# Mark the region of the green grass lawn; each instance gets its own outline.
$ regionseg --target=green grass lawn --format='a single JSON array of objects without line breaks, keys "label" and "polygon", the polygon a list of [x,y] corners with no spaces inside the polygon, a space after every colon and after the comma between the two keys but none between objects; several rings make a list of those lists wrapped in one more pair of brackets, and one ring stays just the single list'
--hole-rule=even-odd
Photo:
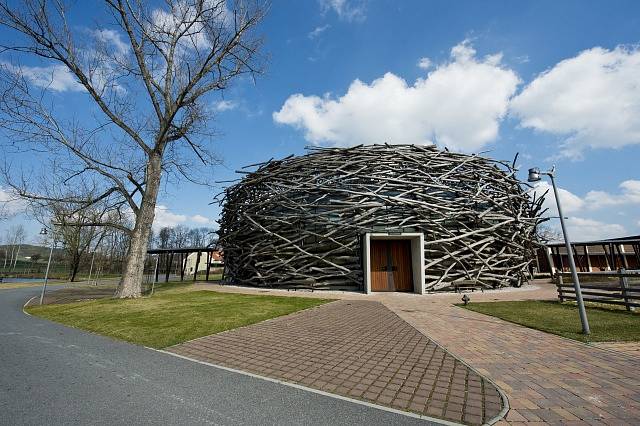
[{"label": "green grass lawn", "polygon": [[510,301],[506,302],[491,302],[471,303],[467,306],[457,305],[476,312],[497,317],[511,322],[576,340],[597,342],[608,341],[640,341],[640,314],[628,312],[620,309],[595,306],[587,306],[587,315],[591,331],[591,335],[587,337],[581,334],[581,326],[578,311],[575,304],[552,301]]},{"label": "green grass lawn", "polygon": [[57,305],[34,306],[26,309],[28,313],[67,325],[138,344],[156,348],[162,348],[196,338],[255,323],[326,303],[330,299],[320,299],[225,293],[209,291],[188,291],[180,285],[171,289],[162,289],[152,297],[128,300],[106,299]]}]

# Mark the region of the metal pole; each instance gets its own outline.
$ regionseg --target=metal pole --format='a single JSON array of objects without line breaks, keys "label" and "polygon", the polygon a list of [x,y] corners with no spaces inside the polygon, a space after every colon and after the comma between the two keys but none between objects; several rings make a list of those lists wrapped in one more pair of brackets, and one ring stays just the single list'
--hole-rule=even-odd
[{"label": "metal pole", "polygon": [[572,276],[580,318],[582,326],[582,333],[586,335],[590,335],[590,330],[580,286],[569,236],[565,225],[564,218],[553,172],[547,174],[550,176],[556,200],[559,215],[567,252],[569,264]]},{"label": "metal pole", "polygon": [[157,280],[158,265],[159,259],[159,255],[156,255],[156,262],[155,267],[152,284],[151,295],[155,294],[154,293],[154,289],[155,283]]},{"label": "metal pole", "polygon": [[95,252],[95,250],[92,255],[92,259],[89,273],[88,282],[90,285],[92,272],[94,262]]},{"label": "metal pole", "polygon": [[46,271],[42,289],[40,297],[39,304],[41,305],[43,304],[43,300],[46,290],[46,288],[48,280],[48,273],[49,273],[52,256],[52,254],[55,244],[55,239],[52,243]]}]

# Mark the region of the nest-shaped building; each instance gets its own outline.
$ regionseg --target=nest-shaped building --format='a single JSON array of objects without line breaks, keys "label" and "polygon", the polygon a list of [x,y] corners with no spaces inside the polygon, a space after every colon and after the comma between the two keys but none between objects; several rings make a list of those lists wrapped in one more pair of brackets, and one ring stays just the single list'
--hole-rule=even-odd
[{"label": "nest-shaped building", "polygon": [[493,288],[510,285],[518,286],[526,279],[528,266],[532,260],[535,229],[540,220],[542,199],[532,199],[527,192],[527,187],[516,178],[513,164],[478,156],[442,151],[433,146],[399,145],[369,145],[350,148],[312,148],[306,155],[289,157],[251,166],[256,169],[225,190],[219,198],[223,207],[218,238],[225,257],[225,281],[247,285],[290,288],[341,289],[368,291],[411,291],[416,293],[453,287],[457,283]]}]

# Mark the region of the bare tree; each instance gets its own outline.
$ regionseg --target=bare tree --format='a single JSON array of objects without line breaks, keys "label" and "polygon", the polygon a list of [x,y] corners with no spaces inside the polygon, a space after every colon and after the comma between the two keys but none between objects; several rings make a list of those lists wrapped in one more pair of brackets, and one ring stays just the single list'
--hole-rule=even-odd
[{"label": "bare tree", "polygon": [[563,236],[561,232],[557,229],[553,228],[548,225],[538,225],[536,231],[536,235],[537,239],[540,243],[545,244],[552,242],[557,242],[563,240]]},{"label": "bare tree", "polygon": [[[25,227],[21,224],[11,226],[6,232],[5,235],[6,246],[5,244],[5,256],[3,268],[6,269],[8,260],[8,265],[11,270],[15,269],[22,243],[24,242],[26,236]],[[10,255],[8,254],[10,249]]]},{"label": "bare tree", "polygon": [[7,262],[9,257],[9,250],[10,246],[9,241],[10,243],[8,232],[8,230],[3,237],[1,241],[4,243],[2,245],[4,253],[4,258],[3,269],[6,269]]},{"label": "bare tree", "polygon": [[213,229],[205,227],[199,227],[197,228],[193,228],[189,231],[189,235],[190,245],[194,247],[204,247],[211,244],[214,233]]},{"label": "bare tree", "polygon": [[[53,230],[57,239],[63,243],[63,248],[69,269],[68,281],[74,282],[84,256],[96,242],[104,238],[106,228],[94,225],[103,220],[105,205],[100,210],[98,205],[77,211],[76,207],[73,203],[57,202],[44,203],[42,208],[36,211],[36,219],[47,227],[49,219],[54,226]],[[67,225],[70,221],[71,225]]]},{"label": "bare tree", "polygon": [[2,199],[2,190],[0,187],[0,222],[8,219],[10,215],[9,216],[8,205],[8,201]]},{"label": "bare tree", "polygon": [[171,243],[172,247],[178,248],[182,248],[186,247],[190,245],[189,236],[190,231],[188,227],[182,225],[178,225],[173,228],[172,236],[173,238]]},{"label": "bare tree", "polygon": [[[44,153],[48,167],[42,167],[41,179],[33,179],[34,172],[5,168],[4,174],[9,186],[21,196],[31,200],[74,203],[79,211],[104,201],[114,210],[133,218],[133,227],[129,229],[104,218],[94,224],[118,229],[129,234],[128,254],[116,296],[121,297],[140,297],[144,263],[162,177],[202,182],[201,176],[194,174],[194,163],[213,164],[215,159],[207,144],[215,133],[210,124],[212,112],[207,106],[212,94],[223,90],[239,76],[261,72],[263,60],[259,53],[263,42],[254,32],[266,13],[266,6],[258,0],[249,4],[240,0],[165,0],[165,8],[154,8],[145,0],[106,0],[102,2],[110,18],[109,24],[81,30],[67,21],[69,11],[62,1],[28,0],[17,2],[0,0],[0,25],[13,31],[12,37],[2,37],[4,53],[15,55],[0,73],[0,124],[10,135],[10,149]],[[89,123],[64,114],[47,92],[50,87],[26,72],[20,61],[22,57],[42,59],[73,78],[79,90],[97,110],[95,120]],[[59,185],[80,190],[64,199],[43,195],[32,186],[34,180],[49,188]]]},{"label": "bare tree", "polygon": [[15,235],[15,238],[13,246],[15,247],[17,245],[13,262],[12,270],[15,270],[17,263],[21,247],[25,237],[24,229],[22,225],[19,225],[17,229],[18,229]]},{"label": "bare tree", "polygon": [[172,237],[172,228],[168,227],[164,227],[159,230],[157,237],[157,247],[162,249],[169,248]]}]

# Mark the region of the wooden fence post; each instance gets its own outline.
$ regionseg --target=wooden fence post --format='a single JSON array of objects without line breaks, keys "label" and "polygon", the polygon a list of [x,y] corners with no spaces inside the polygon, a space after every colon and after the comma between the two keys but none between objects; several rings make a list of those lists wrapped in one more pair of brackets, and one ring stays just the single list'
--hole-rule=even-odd
[{"label": "wooden fence post", "polygon": [[165,276],[165,282],[169,282],[169,278],[171,270],[171,268],[173,264],[173,258],[174,254],[175,253],[171,252],[168,258],[165,254],[166,267]]},{"label": "wooden fence post", "polygon": [[557,287],[558,291],[558,296],[561,303],[564,302],[563,291],[562,284],[563,286],[563,281],[562,272],[558,272],[560,273],[557,273],[558,281]]},{"label": "wooden fence post", "polygon": [[635,309],[634,307],[630,306],[629,302],[630,303],[627,291],[629,287],[627,277],[624,275],[626,271],[625,268],[620,268],[619,271],[619,276],[620,274],[619,280],[622,294],[627,311],[634,311]]}]

